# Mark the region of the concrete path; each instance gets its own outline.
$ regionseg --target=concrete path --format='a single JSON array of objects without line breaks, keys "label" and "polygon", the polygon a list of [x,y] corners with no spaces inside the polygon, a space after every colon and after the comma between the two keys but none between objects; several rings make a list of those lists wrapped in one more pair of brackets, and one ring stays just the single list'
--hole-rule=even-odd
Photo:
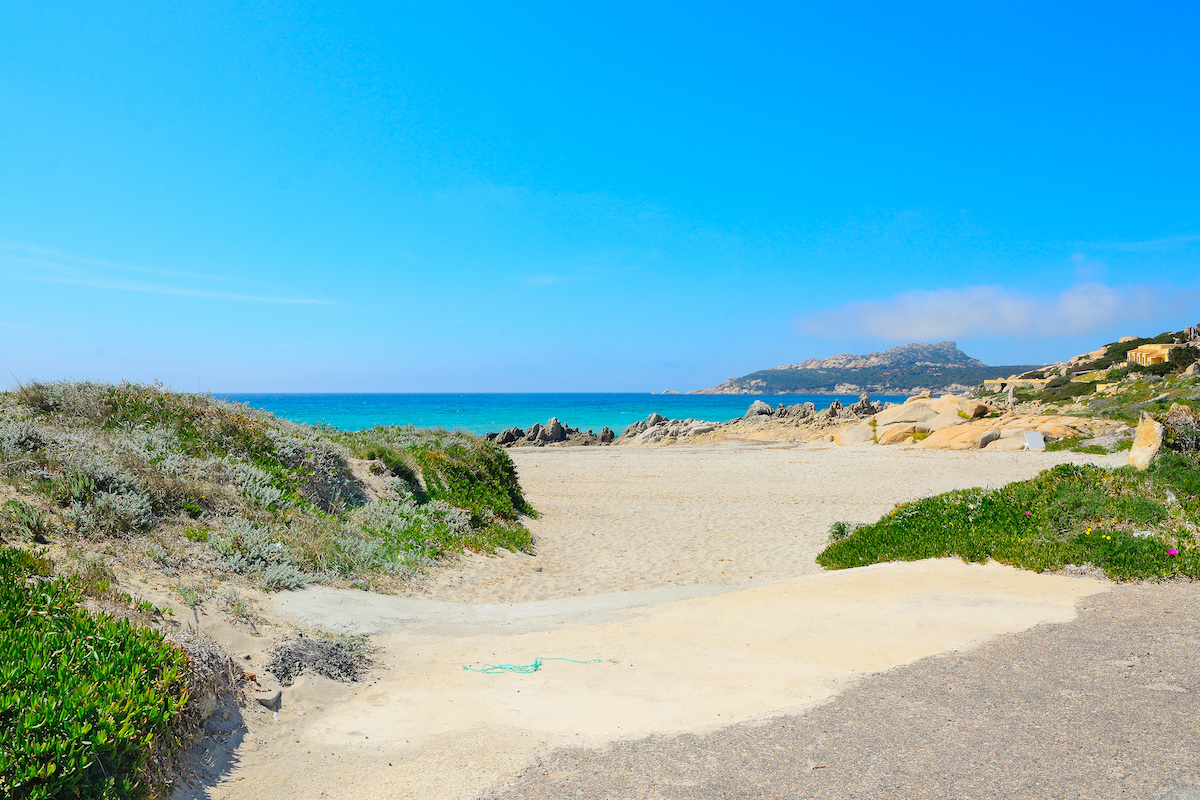
[{"label": "concrete path", "polygon": [[968,651],[930,658],[868,678],[805,713],[740,724],[701,735],[652,736],[602,747],[560,750],[484,796],[490,800],[506,798],[873,798],[1155,798],[1163,800],[1200,800],[1200,662],[1200,582],[1161,585],[1125,585],[1079,600],[1078,618],[1005,635]]}]

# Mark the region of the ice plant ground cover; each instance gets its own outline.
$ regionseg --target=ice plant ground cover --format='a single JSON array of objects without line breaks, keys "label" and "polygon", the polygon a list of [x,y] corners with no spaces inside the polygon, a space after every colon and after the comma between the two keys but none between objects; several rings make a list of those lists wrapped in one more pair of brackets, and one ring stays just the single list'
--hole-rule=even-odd
[{"label": "ice plant ground cover", "polygon": [[1129,467],[1113,469],[1068,464],[1057,466],[1030,480],[1014,483],[997,490],[974,489],[955,491],[904,504],[874,523],[858,526],[837,522],[830,530],[830,544],[816,559],[823,567],[840,569],[887,561],[957,556],[969,561],[995,560],[1032,571],[1058,570],[1067,565],[1093,565],[1113,579],[1164,579],[1180,574],[1200,579],[1200,463],[1195,456],[1163,451],[1144,473]]},{"label": "ice plant ground cover", "polygon": [[52,577],[53,562],[22,549],[0,546],[0,795],[7,798],[138,798],[156,793],[162,780],[162,757],[175,743],[175,726],[187,698],[186,654],[165,642],[161,634],[103,614],[91,615],[81,607],[83,585],[78,578]]}]

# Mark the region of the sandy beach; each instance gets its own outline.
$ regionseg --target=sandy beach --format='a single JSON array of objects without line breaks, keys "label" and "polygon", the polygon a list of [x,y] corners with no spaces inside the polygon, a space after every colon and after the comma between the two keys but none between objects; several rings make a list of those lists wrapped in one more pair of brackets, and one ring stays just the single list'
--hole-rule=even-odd
[{"label": "sandy beach", "polygon": [[[966,651],[1001,635],[1074,619],[1079,599],[1110,590],[1108,582],[943,559],[823,573],[813,562],[832,520],[871,521],[898,503],[956,488],[1003,485],[1064,461],[1116,464],[1124,455],[1100,457],[1066,453],[1001,453],[729,443],[689,447],[513,451],[522,484],[541,517],[530,522],[537,553],[471,556],[438,571],[416,597],[395,597],[316,587],[272,596],[271,615],[294,624],[373,635],[381,665],[366,683],[345,685],[306,675],[285,691],[278,718],[252,705],[245,713],[245,731],[212,758],[230,762],[224,778],[192,795],[216,798],[348,797],[471,798],[495,790],[562,747],[599,747],[652,735],[709,733],[801,712],[834,697],[868,676],[942,653]],[[538,657],[591,662],[549,661],[533,674],[479,674],[462,666],[528,664]],[[261,649],[247,636],[242,642],[251,665],[261,664]]]},{"label": "sandy beach", "polygon": [[1075,453],[959,452],[861,446],[843,448],[824,443],[784,444],[733,441],[721,444],[677,447],[525,449],[510,450],[528,497],[543,516],[527,523],[535,537],[536,557],[513,553],[502,558],[467,556],[457,565],[441,571],[425,591],[432,598],[461,602],[518,602],[676,586],[739,586],[780,581],[821,572],[814,559],[825,544],[829,526],[833,521],[872,522],[901,502],[966,487],[995,487],[1033,476],[1058,462],[1123,465],[1125,453],[1100,457]]}]

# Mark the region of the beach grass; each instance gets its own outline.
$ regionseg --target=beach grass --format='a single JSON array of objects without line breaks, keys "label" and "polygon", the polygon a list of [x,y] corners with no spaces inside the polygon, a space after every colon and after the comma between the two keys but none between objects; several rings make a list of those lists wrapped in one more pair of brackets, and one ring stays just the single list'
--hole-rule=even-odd
[{"label": "beach grass", "polygon": [[994,490],[974,489],[955,491],[900,505],[877,522],[856,527],[837,522],[831,531],[830,544],[816,558],[826,568],[841,569],[889,561],[955,556],[980,563],[989,559],[1033,571],[1057,571],[1069,565],[1094,566],[1113,579],[1165,579],[1179,574],[1200,579],[1200,466],[1194,457],[1170,452],[1161,454],[1145,473],[1129,467],[1114,469],[1069,464],[1057,466],[1032,479]]}]

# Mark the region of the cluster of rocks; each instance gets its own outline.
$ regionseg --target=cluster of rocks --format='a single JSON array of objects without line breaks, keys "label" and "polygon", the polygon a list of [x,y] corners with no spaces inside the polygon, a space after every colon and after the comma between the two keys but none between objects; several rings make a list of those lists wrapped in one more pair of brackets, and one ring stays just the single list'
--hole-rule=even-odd
[{"label": "cluster of rocks", "polygon": [[869,395],[864,392],[856,403],[846,406],[835,398],[827,409],[817,411],[814,403],[808,402],[801,404],[790,405],[779,404],[774,410],[766,402],[755,400],[742,419],[765,418],[805,423],[817,427],[843,424],[874,415],[878,413],[891,404],[873,403]]},{"label": "cluster of rocks", "polygon": [[835,399],[828,408],[818,411],[812,402],[790,405],[779,404],[775,409],[761,400],[755,400],[742,417],[721,423],[694,419],[668,419],[658,414],[651,414],[647,419],[628,426],[616,443],[620,445],[647,445],[678,442],[703,437],[710,439],[800,428],[810,432],[850,424],[879,412],[889,404],[873,403],[868,395],[863,394],[857,402],[848,406]]},{"label": "cluster of rocks", "polygon": [[1035,442],[1081,437],[1113,437],[1114,443],[1121,437],[1130,435],[1129,427],[1118,421],[1055,415],[1033,415],[1007,411],[973,399],[950,395],[938,397],[918,396],[910,398],[904,403],[886,408],[865,421],[843,428],[834,434],[833,441],[839,445],[876,444],[881,445],[904,444],[920,448],[953,449],[1021,450],[1030,447],[1027,434],[1041,434]]},{"label": "cluster of rocks", "polygon": [[496,433],[487,433],[484,440],[506,447],[584,446],[611,444],[615,439],[615,433],[605,426],[598,435],[591,430],[585,431],[565,425],[556,417],[552,417],[544,426],[537,422],[527,430],[515,427]]},{"label": "cluster of rocks", "polygon": [[689,438],[712,432],[722,427],[719,423],[688,418],[684,420],[670,419],[653,412],[647,419],[629,425],[615,443],[622,445],[649,445]]},{"label": "cluster of rocks", "polygon": [[[834,400],[829,407],[818,411],[812,402],[773,407],[761,401],[754,401],[742,417],[722,422],[692,419],[670,419],[657,413],[630,425],[617,437],[607,427],[598,435],[565,426],[555,418],[525,431],[515,428],[485,436],[487,440],[506,447],[604,445],[646,446],[731,439],[799,441],[824,440],[842,446],[868,444],[889,445],[902,444],[920,448],[1014,450],[1043,446],[1041,442],[1078,437],[1110,449],[1134,433],[1130,427],[1118,421],[1006,409],[974,399],[950,394],[935,398],[927,391],[900,403],[875,403],[866,393],[850,406]],[[1183,446],[1200,447],[1200,427],[1189,428],[1181,410],[1168,438],[1179,439]]]}]

